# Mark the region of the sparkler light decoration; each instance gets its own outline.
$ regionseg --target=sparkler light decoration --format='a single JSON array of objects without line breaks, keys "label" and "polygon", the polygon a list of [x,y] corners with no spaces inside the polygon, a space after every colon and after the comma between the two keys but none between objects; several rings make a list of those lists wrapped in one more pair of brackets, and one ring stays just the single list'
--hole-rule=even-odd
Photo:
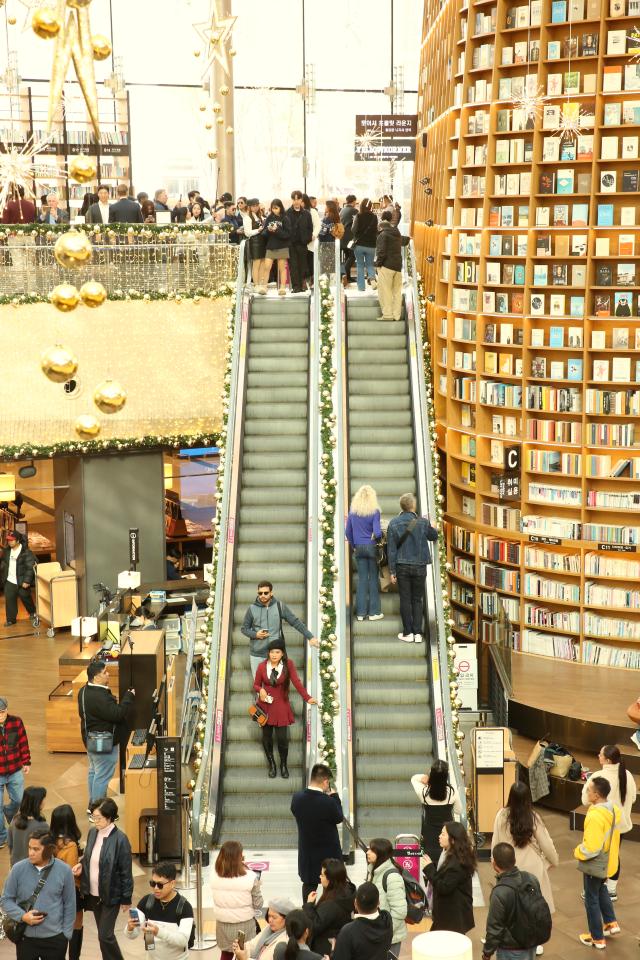
[{"label": "sparkler light decoration", "polygon": [[[582,133],[583,125],[583,120],[587,115],[577,103],[571,103],[567,102],[563,107],[559,122],[558,128],[554,131],[553,135],[561,140],[568,139],[573,139]],[[571,107],[577,109],[565,110],[565,107]]]},{"label": "sparkler light decoration", "polygon": [[[42,162],[42,152],[51,143],[50,139],[35,142],[34,137],[30,137],[24,145],[16,144],[12,138],[6,145],[6,152],[0,154],[0,216],[2,215],[9,197],[9,192],[12,184],[23,188],[26,197],[35,197],[32,186],[33,178],[33,162],[35,158]],[[58,174],[58,170],[52,163],[51,168],[53,176]]]},{"label": "sparkler light decoration", "polygon": [[538,87],[537,92],[528,92],[526,88],[521,95],[512,99],[514,109],[522,110],[525,114],[526,118],[531,118],[535,122],[547,99],[542,91],[542,87]]},{"label": "sparkler light decoration", "polygon": [[367,128],[364,133],[355,137],[356,152],[364,154],[369,154],[375,144],[381,142],[383,134],[381,126],[376,125]]},{"label": "sparkler light decoration", "polygon": [[233,16],[220,16],[217,0],[213,0],[211,16],[208,21],[193,24],[194,29],[205,46],[205,55],[203,75],[203,79],[208,76],[213,66],[214,62],[218,63],[226,75],[230,76],[229,57],[230,52],[229,43],[237,17]]}]

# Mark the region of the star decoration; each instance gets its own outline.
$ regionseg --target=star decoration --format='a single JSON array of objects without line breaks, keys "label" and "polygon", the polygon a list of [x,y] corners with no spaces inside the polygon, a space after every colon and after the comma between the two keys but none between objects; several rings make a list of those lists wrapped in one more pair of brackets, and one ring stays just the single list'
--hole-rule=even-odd
[{"label": "star decoration", "polygon": [[526,88],[522,95],[513,98],[512,102],[515,109],[522,110],[527,118],[531,118],[535,121],[547,98],[542,92],[542,88],[540,86],[535,93],[526,92]]},{"label": "star decoration", "polygon": [[96,136],[99,137],[99,123],[97,93],[89,13],[89,7],[67,8],[65,0],[57,0],[56,13],[62,26],[55,39],[52,74],[50,85],[48,128],[50,131],[60,103],[70,60],[73,60],[76,76],[86,103],[90,121]]},{"label": "star decoration", "polygon": [[[554,131],[553,136],[557,137],[561,140],[566,139],[573,139],[581,133],[583,124],[582,121],[586,115],[578,103],[572,103],[568,102],[563,105],[562,113],[559,121],[558,128]],[[572,109],[564,109],[570,107]]]},{"label": "star decoration", "polygon": [[364,133],[355,137],[355,143],[356,151],[365,155],[370,153],[376,143],[381,141],[382,137],[382,128],[377,124],[366,129]]},{"label": "star decoration", "polygon": [[[37,158],[41,158],[42,151],[52,142],[50,138],[36,142],[31,136],[25,144],[16,143],[12,132],[11,138],[5,145],[5,152],[0,154],[0,217],[9,198],[9,193],[12,185],[23,188],[26,197],[35,197],[32,185],[34,176],[33,161]],[[46,176],[46,161],[45,165],[40,167],[39,176]],[[57,167],[51,162],[51,171],[54,176],[58,173]]]},{"label": "star decoration", "polygon": [[205,67],[203,73],[203,79],[207,77],[210,72],[214,62],[218,63],[226,75],[230,75],[228,55],[228,44],[237,16],[221,16],[218,9],[218,0],[212,0],[212,10],[210,20],[193,24],[194,29],[205,46]]}]

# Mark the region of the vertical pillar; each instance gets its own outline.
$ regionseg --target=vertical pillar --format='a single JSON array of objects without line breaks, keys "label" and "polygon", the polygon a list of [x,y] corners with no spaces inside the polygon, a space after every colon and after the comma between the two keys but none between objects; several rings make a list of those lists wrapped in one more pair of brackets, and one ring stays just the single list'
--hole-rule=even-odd
[{"label": "vertical pillar", "polygon": [[[226,41],[226,60],[229,66],[228,75],[218,61],[214,60],[210,81],[211,99],[221,104],[222,110],[219,116],[223,118],[223,123],[217,126],[217,137],[218,153],[217,162],[219,174],[217,191],[219,195],[225,192],[229,192],[235,200],[235,134],[234,111],[233,59],[229,54],[229,49],[233,47],[233,42],[232,38]],[[221,20],[232,15],[232,0],[213,0],[217,5],[218,15]],[[219,89],[223,87],[229,87],[229,93],[221,96]],[[230,127],[234,129],[234,134],[227,134],[226,130]]]}]

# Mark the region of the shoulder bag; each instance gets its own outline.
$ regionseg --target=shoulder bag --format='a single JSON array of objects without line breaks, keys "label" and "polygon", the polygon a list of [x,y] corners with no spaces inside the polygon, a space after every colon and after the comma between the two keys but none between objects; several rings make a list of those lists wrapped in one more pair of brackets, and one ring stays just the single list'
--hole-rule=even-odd
[{"label": "shoulder bag", "polygon": [[[2,929],[6,938],[15,944],[20,943],[24,937],[27,925],[25,921],[18,921],[6,914],[2,915]],[[32,910],[47,880],[53,865],[52,863],[47,869],[42,871],[36,887],[31,897],[28,901],[18,903],[25,914]]]},{"label": "shoulder bag", "polygon": [[84,726],[87,749],[88,753],[100,755],[111,753],[114,747],[114,731],[88,731],[86,722],[85,699],[85,694],[86,686],[82,690],[82,718]]},{"label": "shoulder bag", "polygon": [[[610,828],[605,835],[602,846],[598,852],[587,860],[578,860],[578,870],[587,875],[602,879],[606,879],[608,875],[608,867],[610,850],[615,824],[615,811],[612,806],[607,804],[607,809],[610,809],[612,816],[612,823]],[[610,841],[609,849],[605,850],[608,837]]]}]

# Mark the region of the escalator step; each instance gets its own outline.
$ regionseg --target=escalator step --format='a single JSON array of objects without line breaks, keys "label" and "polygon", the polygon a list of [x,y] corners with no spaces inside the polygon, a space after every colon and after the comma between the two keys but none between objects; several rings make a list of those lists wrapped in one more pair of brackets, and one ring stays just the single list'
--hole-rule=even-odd
[{"label": "escalator step", "polygon": [[287,453],[279,452],[245,452],[243,459],[243,467],[248,470],[262,470],[283,469],[307,472],[305,470],[307,459],[305,450]]},{"label": "escalator step", "polygon": [[253,341],[250,341],[250,346],[249,359],[260,358],[274,358],[279,360],[286,357],[287,359],[300,358],[304,358],[305,364],[308,352],[308,347],[307,343],[283,337],[284,338],[274,338],[254,345]]},{"label": "escalator step", "polygon": [[[247,390],[274,389],[278,389],[282,384],[282,377],[278,370],[269,372],[253,373],[248,376],[247,385]],[[302,388],[306,391],[309,379],[307,370],[301,370],[299,371],[288,371],[286,379],[286,386],[291,387]]]},{"label": "escalator step", "polygon": [[267,566],[270,562],[274,563],[304,564],[306,559],[305,543],[274,543],[267,538],[262,544],[240,542],[237,551],[238,563],[263,563]]},{"label": "escalator step", "polygon": [[[382,339],[376,336],[375,341],[375,346],[372,348],[372,341],[369,335],[361,333],[352,333],[348,335],[348,349],[350,358],[358,351],[365,351],[369,352],[374,349],[378,349]],[[387,333],[384,338],[383,349],[391,351],[400,349],[406,351],[406,340],[406,336],[402,333],[396,333],[394,330]],[[406,365],[406,352],[405,352],[402,361]]]},{"label": "escalator step", "polygon": [[307,369],[307,359],[306,355],[302,357],[295,356],[290,357],[285,354],[283,356],[281,351],[281,355],[272,357],[253,356],[249,356],[248,366],[249,374],[274,371],[280,371],[284,382],[289,371],[295,372],[299,372]]},{"label": "escalator step", "polygon": [[246,400],[248,405],[258,404],[281,403],[297,403],[302,407],[306,406],[307,400],[307,389],[303,386],[276,385],[269,387],[257,386],[253,386],[247,389]]},{"label": "escalator step", "polygon": [[[371,380],[366,380],[358,381],[358,385],[357,389],[359,398],[367,397],[380,398],[381,396],[388,397],[396,397],[405,398],[409,404],[409,385],[408,378],[400,376],[395,376],[389,379]],[[367,375],[370,376],[370,368]]]},{"label": "escalator step", "polygon": [[363,411],[368,415],[370,426],[374,417],[376,419],[372,422],[377,422],[378,413],[381,412],[390,416],[394,416],[396,412],[405,411],[409,413],[411,409],[411,402],[408,390],[401,391],[399,389],[396,393],[377,396],[374,391],[364,395],[350,395],[348,405],[350,418],[353,411]]},{"label": "escalator step", "polygon": [[245,435],[243,447],[244,455],[248,453],[272,453],[272,454],[304,451],[306,454],[306,435],[298,436],[265,436],[264,432],[260,435],[255,435],[249,436]]},{"label": "escalator step", "polygon": [[385,729],[375,730],[356,730],[355,737],[355,747],[359,755],[358,761],[367,760],[370,754],[374,759],[379,756],[387,757],[399,750],[404,754],[408,749],[424,756],[417,765],[413,773],[423,773],[427,771],[429,765],[425,758],[430,757],[432,749],[431,730],[424,728],[416,729],[410,738],[403,742],[395,731]]},{"label": "escalator step", "polygon": [[[282,435],[295,435],[304,436],[306,444],[307,424],[304,420],[297,420],[293,421],[280,419],[274,421],[269,424],[269,434],[275,436]],[[260,421],[256,422],[245,422],[245,436],[251,436],[257,434],[264,435],[265,425]]]},{"label": "escalator step", "polygon": [[288,543],[295,543],[300,540],[299,528],[296,524],[276,523],[262,523],[258,520],[252,520],[249,515],[249,507],[243,515],[242,544],[256,543],[262,544],[267,540],[271,543],[283,544]]},{"label": "escalator step", "polygon": [[245,416],[249,421],[271,421],[275,419],[293,419],[301,421],[306,425],[307,421],[307,415],[306,406],[297,401],[284,401],[280,402],[268,401],[265,398],[265,402],[248,403]]},{"label": "escalator step", "polygon": [[350,434],[357,440],[362,429],[371,430],[371,417],[375,416],[376,430],[388,432],[385,428],[391,430],[395,427],[403,432],[411,427],[411,419],[409,399],[407,396],[405,406],[399,409],[390,410],[386,409],[364,410],[355,406],[350,407],[349,420]]},{"label": "escalator step", "polygon": [[[275,488],[264,488],[252,487],[241,489],[241,509],[249,509],[252,523],[255,517],[266,525],[286,516],[285,510],[291,512],[291,518],[285,522],[297,522],[300,510],[306,514],[307,490],[300,488],[291,488],[287,490],[286,502],[283,506],[283,499]],[[259,509],[260,513],[256,513]]]},{"label": "escalator step", "polygon": [[285,327],[288,319],[296,318],[300,321],[306,320],[308,325],[309,311],[309,298],[285,299],[273,299],[254,296],[251,306],[251,314],[252,328],[255,321],[267,317],[271,318],[279,327]]},{"label": "escalator step", "polygon": [[[297,326],[287,327],[285,337],[284,330],[277,340],[282,344],[286,343],[301,342],[308,344],[309,333],[307,324]],[[253,349],[254,345],[272,344],[274,340],[272,328],[261,326],[251,330],[250,339],[251,348]]]},{"label": "escalator step", "polygon": [[[354,391],[364,389],[372,385],[378,384],[382,381],[391,381],[396,384],[408,384],[406,377],[406,365],[399,364],[388,361],[386,351],[372,351],[369,359],[357,364],[349,362],[349,379]],[[372,368],[375,372],[375,376],[372,376]]]},{"label": "escalator step", "polygon": [[[422,664],[417,662],[399,663],[393,661],[385,664],[384,673],[386,683],[396,684],[402,682],[408,685],[419,683],[424,684],[428,682],[428,668],[426,662]],[[358,662],[353,669],[353,676],[356,683],[370,684],[378,682],[380,678],[380,671],[379,662],[367,663],[358,656]]]},{"label": "escalator step", "polygon": [[295,470],[288,470],[279,469],[269,471],[263,474],[258,471],[248,471],[243,474],[243,488],[254,487],[258,487],[299,488],[303,486],[306,491],[305,475],[305,471]]},{"label": "escalator step", "polygon": [[379,476],[372,476],[370,471],[352,471],[352,482],[356,488],[362,484],[371,483],[376,490],[378,497],[392,497],[396,504],[398,504],[398,499],[403,493],[410,492],[415,493],[415,478],[413,474],[407,473],[393,477],[383,478]]},{"label": "escalator step", "polygon": [[268,574],[270,579],[275,583],[281,584],[283,581],[300,582],[304,581],[305,573],[305,564],[293,564],[279,563],[275,569],[271,569],[269,564],[259,563],[242,563],[241,568],[242,579],[246,581],[254,581],[256,584]]}]

